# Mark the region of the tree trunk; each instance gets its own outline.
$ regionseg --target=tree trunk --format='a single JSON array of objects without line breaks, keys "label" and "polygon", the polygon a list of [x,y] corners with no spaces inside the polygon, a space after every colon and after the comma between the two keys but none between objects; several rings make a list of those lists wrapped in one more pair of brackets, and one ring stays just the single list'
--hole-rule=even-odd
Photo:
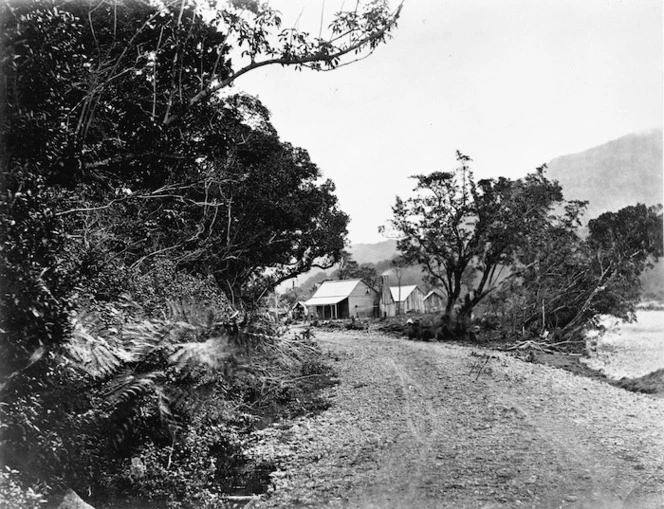
[{"label": "tree trunk", "polygon": [[455,336],[454,331],[455,328],[453,324],[453,301],[448,300],[443,313],[441,316],[441,321],[437,328],[436,335],[439,340],[443,340],[452,338]]},{"label": "tree trunk", "polygon": [[456,320],[456,331],[459,336],[464,338],[468,335],[471,330],[472,315],[472,311],[474,306],[473,302],[468,294],[464,297],[464,302],[461,306]]}]

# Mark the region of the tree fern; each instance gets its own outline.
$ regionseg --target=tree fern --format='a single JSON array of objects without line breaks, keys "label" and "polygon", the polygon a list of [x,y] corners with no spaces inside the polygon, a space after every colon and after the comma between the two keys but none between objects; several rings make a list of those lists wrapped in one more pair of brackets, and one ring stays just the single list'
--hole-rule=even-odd
[{"label": "tree fern", "polygon": [[177,428],[179,416],[194,404],[197,399],[205,396],[205,391],[201,391],[201,381],[206,377],[232,377],[234,373],[233,357],[246,348],[238,338],[237,327],[231,317],[219,317],[212,311],[193,303],[169,302],[163,318],[127,321],[120,312],[121,322],[111,327],[102,325],[99,316],[93,313],[82,313],[74,320],[72,337],[67,349],[70,359],[81,369],[102,383],[99,393],[107,403],[109,420],[114,428],[110,435],[118,446],[149,418],[155,418],[169,435]]}]

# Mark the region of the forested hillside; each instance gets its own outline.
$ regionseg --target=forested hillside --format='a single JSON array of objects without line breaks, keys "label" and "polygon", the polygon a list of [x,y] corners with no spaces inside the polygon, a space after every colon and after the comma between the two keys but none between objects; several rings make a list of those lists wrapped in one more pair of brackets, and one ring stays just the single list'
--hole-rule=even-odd
[{"label": "forested hillside", "polygon": [[378,243],[356,243],[351,245],[349,250],[355,260],[360,264],[367,263],[371,263],[376,264],[384,260],[391,260],[397,253],[396,240],[389,239]]}]

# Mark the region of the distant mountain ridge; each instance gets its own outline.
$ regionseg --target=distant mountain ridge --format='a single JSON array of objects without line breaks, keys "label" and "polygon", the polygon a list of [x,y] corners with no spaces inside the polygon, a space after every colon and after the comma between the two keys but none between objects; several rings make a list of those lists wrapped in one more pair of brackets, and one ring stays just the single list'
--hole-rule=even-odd
[{"label": "distant mountain ridge", "polygon": [[396,240],[389,239],[389,240],[376,243],[364,243],[352,244],[350,247],[350,251],[353,257],[359,264],[370,263],[374,263],[375,264],[381,261],[391,259],[397,254]]},{"label": "distant mountain ridge", "polygon": [[589,204],[585,217],[586,221],[596,217],[605,211],[616,211],[627,206],[639,203],[654,205],[663,202],[663,191],[662,129],[655,129],[645,132],[631,134],[575,154],[566,155],[553,159],[548,165],[548,174],[550,178],[560,182],[566,199],[588,200]]}]

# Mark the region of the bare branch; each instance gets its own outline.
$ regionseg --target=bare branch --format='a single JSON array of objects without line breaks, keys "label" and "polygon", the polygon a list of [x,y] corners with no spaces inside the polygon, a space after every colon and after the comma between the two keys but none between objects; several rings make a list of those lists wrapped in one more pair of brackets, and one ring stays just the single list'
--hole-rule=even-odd
[{"label": "bare branch", "polygon": [[118,203],[126,200],[126,198],[122,198],[118,199],[114,199],[105,205],[96,207],[84,207],[71,209],[64,211],[56,213],[58,217],[72,214],[82,212],[88,212],[102,210],[109,208],[116,203]]}]

